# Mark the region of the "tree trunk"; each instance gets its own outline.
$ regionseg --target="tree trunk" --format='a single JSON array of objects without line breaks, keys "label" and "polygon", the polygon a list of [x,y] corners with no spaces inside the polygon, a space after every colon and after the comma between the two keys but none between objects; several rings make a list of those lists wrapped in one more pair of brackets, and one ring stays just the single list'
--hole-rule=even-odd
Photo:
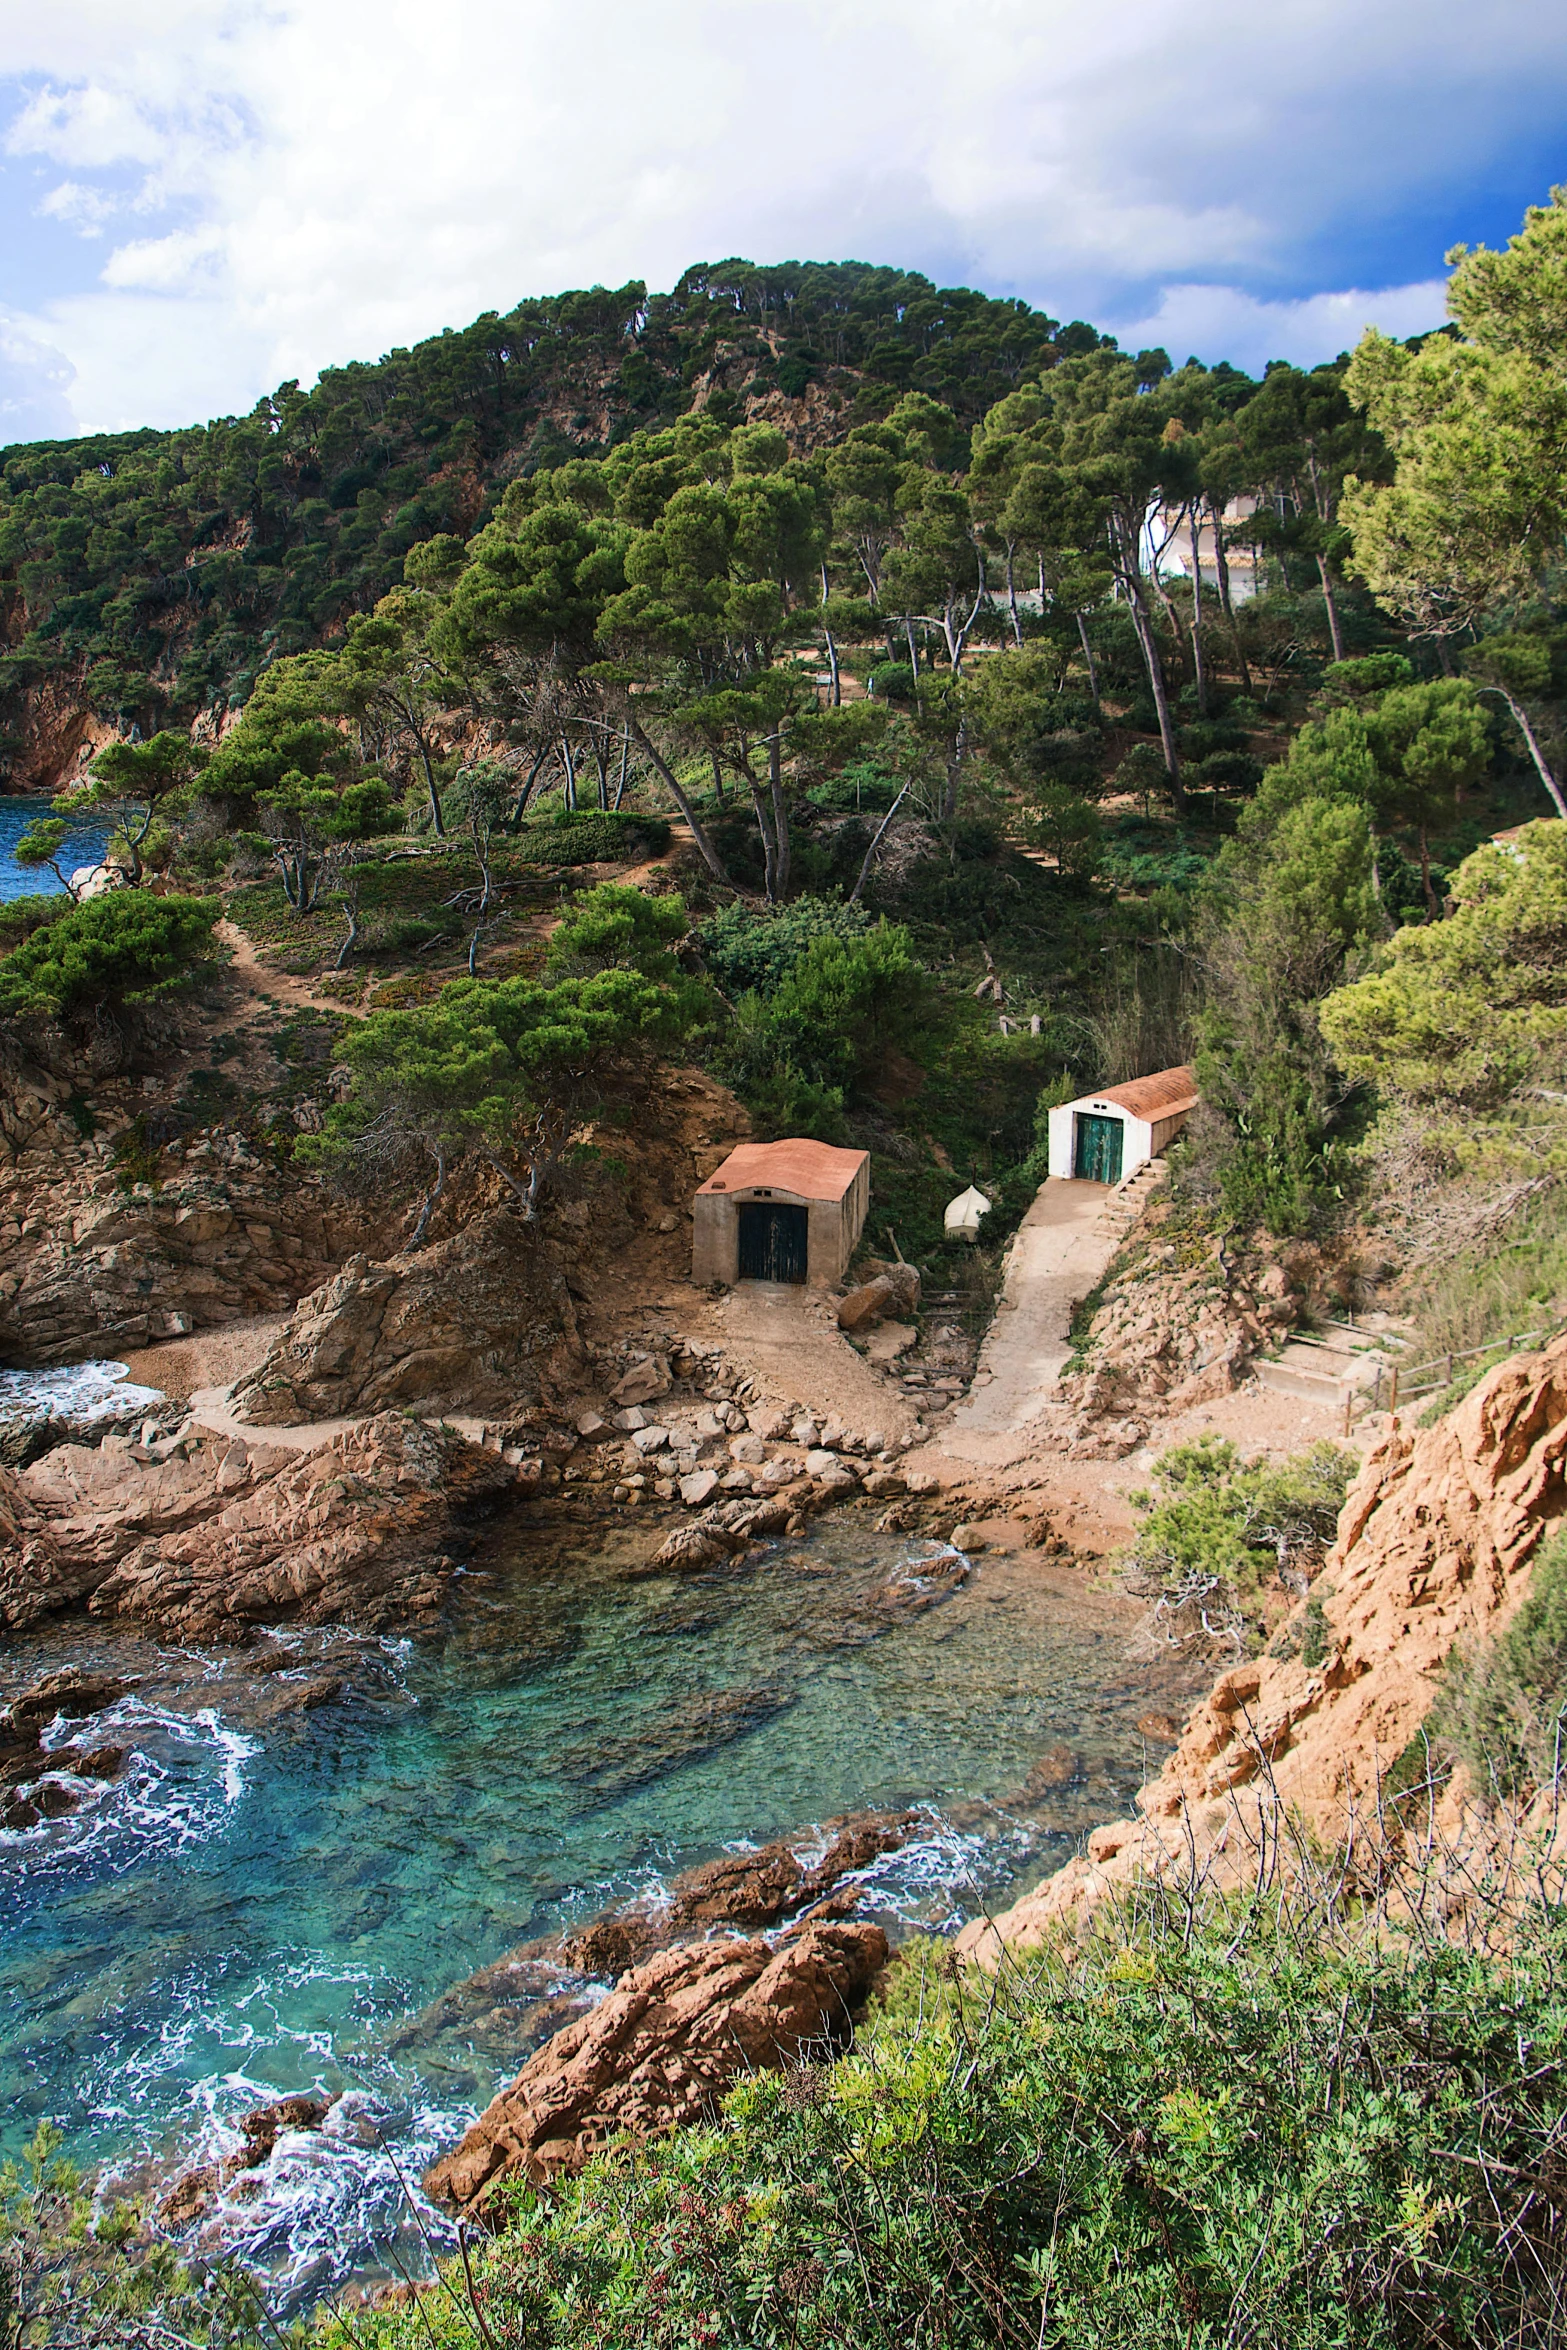
[{"label": "tree trunk", "polygon": [[716,800],[721,813],[726,809],[722,776],[722,765],[718,752],[710,749],[710,755]]},{"label": "tree trunk", "polygon": [[577,803],[575,768],[568,738],[563,734],[559,741],[563,770],[563,807],[570,813],[576,813]]},{"label": "tree trunk", "polygon": [[692,835],[693,841],[709,869],[718,880],[729,886],[729,876],[686,793],[667,762],[657,750],[638,719],[632,717],[628,722],[630,734],[668,789]]},{"label": "tree trunk", "polygon": [[960,719],[953,741],[952,750],[946,764],[946,774],[942,810],[943,819],[949,820],[956,816],[961,772],[967,746],[967,721]]},{"label": "tree trunk", "polygon": [[790,883],[791,853],[790,826],[782,774],[781,722],[768,739],[769,783],[775,839],[775,877],[778,900],[787,898]]},{"label": "tree trunk", "polygon": [[446,1161],[444,1149],[437,1148],[434,1152],[436,1163],[436,1180],[423,1201],[414,1231],[406,1245],[410,1252],[423,1246],[432,1215],[444,1193],[446,1182]]},{"label": "tree trunk", "polygon": [[1326,611],[1334,662],[1339,662],[1345,659],[1343,636],[1329,567],[1325,554],[1318,552],[1316,560]]},{"label": "tree trunk", "polygon": [[1488,685],[1480,688],[1481,693],[1493,693],[1503,700],[1523,735],[1540,779],[1552,801],[1559,818],[1567,822],[1567,800],[1546,756],[1524,707],[1507,688]]},{"label": "tree trunk", "polygon": [[[841,683],[838,656],[832,628],[823,620],[825,644],[831,677],[831,706],[837,708],[841,706]],[[822,603],[825,608],[829,598],[829,585],[826,566],[823,562],[821,569]]]},{"label": "tree trunk", "polygon": [[1077,627],[1088,673],[1092,698],[1096,711],[1102,710],[1096,664],[1084,614],[1079,610],[1076,614]]},{"label": "tree trunk", "polygon": [[1200,508],[1194,503],[1190,511],[1190,537],[1192,556],[1193,613],[1191,635],[1198,716],[1205,719],[1208,714],[1207,682],[1201,636],[1203,622],[1200,544]]},{"label": "tree trunk", "polygon": [[877,851],[911,785],[905,783],[876,830],[866,852],[855,886],[847,902],[852,905],[858,903],[871,872]]},{"label": "tree trunk", "polygon": [[510,822],[514,829],[519,826],[528,806],[535,782],[549,754],[547,747],[538,753],[521,791],[513,806]]},{"label": "tree trunk", "polygon": [[1012,542],[1008,541],[1006,555],[1006,583],[1009,613],[1015,645],[1021,648],[1023,641],[1020,618],[1017,601],[1014,572],[1014,550]]},{"label": "tree trunk", "polygon": [[1162,747],[1176,813],[1184,814],[1185,797],[1180,775],[1179,759],[1158,649],[1146,607],[1136,582],[1129,582],[1128,599],[1143,656],[1158,719]]},{"label": "tree trunk", "polygon": [[445,838],[445,832],[441,799],[433,769],[433,764],[428,744],[422,729],[415,728],[414,736],[423,767],[431,815],[433,830],[437,838]]},{"label": "tree trunk", "polygon": [[1252,684],[1233,604],[1226,550],[1224,546],[1222,510],[1217,500],[1209,500],[1214,535],[1216,574],[1221,607],[1231,634],[1242,691],[1249,697],[1252,692]]},{"label": "tree trunk", "polygon": [[607,811],[609,806],[607,766],[597,734],[592,734],[589,739],[589,746],[595,765],[597,777],[598,807],[601,812]]},{"label": "tree trunk", "polygon": [[623,734],[619,772],[613,806],[615,812],[620,812],[627,786],[629,761],[630,736],[628,728]]},{"label": "tree trunk", "polygon": [[913,697],[916,709],[920,708],[920,684],[919,659],[913,629],[912,619],[906,616],[904,624],[912,676],[912,685]]},{"label": "tree trunk", "polygon": [[333,966],[335,971],[341,971],[358,941],[360,933],[359,912],[356,893],[352,895],[345,893],[343,910],[347,926],[347,933],[341,945]]}]

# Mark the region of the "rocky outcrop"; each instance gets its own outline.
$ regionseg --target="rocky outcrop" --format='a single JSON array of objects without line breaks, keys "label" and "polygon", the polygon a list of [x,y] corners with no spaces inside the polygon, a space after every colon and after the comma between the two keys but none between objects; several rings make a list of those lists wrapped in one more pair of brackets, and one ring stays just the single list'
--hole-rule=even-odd
[{"label": "rocky outcrop", "polygon": [[385,1412],[308,1454],[193,1433],[169,1443],[60,1447],[16,1476],[0,1473],[0,1620],[17,1629],[74,1606],[181,1638],[243,1641],[257,1623],[345,1623],[377,1631],[439,1607],[453,1569],[462,1516],[514,1492],[517,1472],[496,1455],[397,1414]]},{"label": "rocky outcrop", "polygon": [[1375,1818],[1380,1779],[1410,1743],[1430,1707],[1440,1668],[1455,1644],[1494,1634],[1521,1602],[1541,1537],[1567,1510],[1567,1338],[1502,1365],[1441,1423],[1415,1435],[1396,1430],[1368,1457],[1340,1515],[1337,1542],[1306,1603],[1321,1610],[1309,1661],[1303,1612],[1291,1619],[1266,1657],[1231,1668],[1194,1712],[1165,1768],[1139,1795],[1141,1819],[1115,1821],[1092,1832],[1085,1853],[996,1920],[966,1927],[959,1944],[973,1956],[994,1956],[1002,1942],[1030,1943],[1148,1873],[1178,1876],[1198,1867],[1220,1883],[1246,1881],[1281,1811],[1330,1850]]},{"label": "rocky outcrop", "polygon": [[815,1859],[803,1839],[784,1839],[722,1856],[679,1875],[656,1895],[623,1903],[575,1932],[530,1940],[452,1986],[398,2033],[392,2049],[447,2043],[466,2057],[477,2050],[491,2066],[517,2062],[593,2001],[592,1983],[615,1980],[657,1953],[731,1927],[753,1933],[798,1923],[836,1920],[851,1913],[859,1896],[853,1875],[907,1841],[929,1823],[918,1813],[868,1813],[826,1822],[826,1844]]},{"label": "rocky outcrop", "polygon": [[847,1292],[838,1304],[836,1318],[840,1328],[849,1331],[871,1328],[888,1316],[906,1317],[916,1312],[920,1298],[921,1284],[918,1269],[902,1262],[876,1270],[870,1279]]},{"label": "rocky outcrop", "polygon": [[540,2182],[580,2167],[603,2143],[624,2132],[643,2138],[707,2116],[741,2071],[776,2068],[843,2047],[851,2035],[854,2016],[888,1957],[887,1937],[873,1922],[811,1923],[775,1949],[760,1938],[715,1940],[666,1951],[625,1973],[612,1993],[541,2047],[460,2141],[425,2177],[427,2192],[462,2211],[474,2211],[504,2181]]},{"label": "rocky outcrop", "polygon": [[237,1387],[230,1402],[236,1416],[257,1427],[343,1417],[405,1403],[429,1410],[514,1408],[557,1380],[567,1380],[582,1361],[575,1311],[563,1272],[536,1229],[504,1210],[495,1210],[432,1248],[376,1263],[356,1253],[329,1282],[304,1299],[260,1366]]},{"label": "rocky outcrop", "polygon": [[1063,1443],[1078,1457],[1120,1457],[1146,1440],[1148,1420],[1213,1400],[1236,1387],[1257,1353],[1295,1323],[1283,1271],[1260,1262],[1242,1267],[1225,1259],[1223,1241],[1193,1244],[1159,1236],[1167,1210],[1162,1200],[1151,1208],[1132,1243],[1114,1269],[1081,1347],[1080,1366],[1063,1374],[1059,1389],[1072,1414],[1062,1431]]},{"label": "rocky outcrop", "polygon": [[167,1337],[287,1308],[324,1278],[374,1227],[374,1218],[261,1158],[236,1138],[226,1138],[173,1182],[127,1188],[102,1147],[34,1150],[0,1173],[0,1357],[33,1365],[66,1364],[140,1348]]}]

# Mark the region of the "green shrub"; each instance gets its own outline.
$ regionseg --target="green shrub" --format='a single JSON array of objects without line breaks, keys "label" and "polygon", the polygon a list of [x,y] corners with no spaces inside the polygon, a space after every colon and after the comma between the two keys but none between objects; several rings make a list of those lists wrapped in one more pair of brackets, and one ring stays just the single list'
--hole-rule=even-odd
[{"label": "green shrub", "polygon": [[61,2152],[61,2134],[45,2121],[24,2150],[20,2161],[0,2165],[0,2341],[10,2350],[174,2350],[177,2344],[207,2350],[279,2350],[302,2335],[270,2319],[251,2280],[235,2267],[182,2262],[167,2239],[146,2229],[134,2205],[94,2202],[78,2169]]},{"label": "green shrub", "polygon": [[721,910],[702,926],[696,938],[708,970],[725,994],[734,997],[749,991],[769,999],[818,938],[855,939],[871,928],[872,917],[863,907],[846,905],[818,897],[804,896],[763,915],[738,902]]},{"label": "green shrub", "polygon": [[522,854],[531,863],[553,865],[604,862],[630,862],[663,855],[672,835],[666,819],[641,813],[591,811],[526,822],[517,837]]},{"label": "green shrub", "polygon": [[1221,2350],[1378,2350],[1555,2343],[1562,2266],[1541,2167],[1561,2125],[1567,2030],[1555,1953],[1543,1928],[1506,1962],[1329,1933],[1306,1938],[1222,1910],[1190,1935],[1171,1925],[1134,1940],[1104,1932],[1085,1952],[1030,1954],[993,1980],[953,1984],[942,1963],[904,1961],[889,2009],[839,2066],[752,2079],[732,2095],[720,2125],[605,2156],[548,2192],[515,2191],[502,2234],[417,2307],[326,2325],[325,2350],[671,2350],[751,2344],[796,2350]]},{"label": "green shrub", "polygon": [[1559,1772],[1558,1749],[1567,1749],[1567,1534],[1559,1534],[1542,1551],[1534,1567],[1527,1596],[1507,1629],[1469,1656],[1454,1650],[1444,1671],[1443,1686],[1427,1723],[1431,1733],[1449,1740],[1478,1786],[1510,1797],[1550,1782]]},{"label": "green shrub", "polygon": [[1244,1461],[1230,1442],[1205,1435],[1190,1444],[1170,1448],[1154,1466],[1157,1496],[1133,1495],[1144,1514],[1130,1559],[1142,1573],[1172,1587],[1196,1581],[1222,1582],[1241,1595],[1256,1589],[1268,1574],[1313,1564],[1333,1538],[1338,1515],[1358,1464],[1357,1457],[1325,1440],[1286,1462]]},{"label": "green shrub", "polygon": [[72,901],[64,891],[46,894],[28,894],[0,904],[0,955],[8,954],[25,940],[60,920],[71,909]]},{"label": "green shrub", "polygon": [[183,985],[197,964],[212,953],[212,930],[220,910],[218,900],[154,896],[143,890],[121,890],[72,907],[44,929],[36,931],[0,962],[0,1014],[67,1017],[97,1006],[142,1003]]}]

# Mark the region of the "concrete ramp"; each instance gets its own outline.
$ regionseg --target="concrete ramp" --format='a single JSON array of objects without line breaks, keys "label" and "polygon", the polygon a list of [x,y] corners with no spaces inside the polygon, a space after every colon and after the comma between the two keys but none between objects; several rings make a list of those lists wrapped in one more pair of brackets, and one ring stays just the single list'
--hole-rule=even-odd
[{"label": "concrete ramp", "polygon": [[1070,1325],[1074,1308],[1098,1283],[1151,1190],[1164,1179],[1164,1162],[1154,1159],[1116,1190],[1078,1179],[1049,1179],[1043,1184],[1008,1249],[1001,1297],[981,1351],[971,1390],[939,1437],[941,1451],[989,1466],[1002,1466],[1017,1452],[1023,1432],[1057,1400],[1056,1385],[1071,1352]]}]

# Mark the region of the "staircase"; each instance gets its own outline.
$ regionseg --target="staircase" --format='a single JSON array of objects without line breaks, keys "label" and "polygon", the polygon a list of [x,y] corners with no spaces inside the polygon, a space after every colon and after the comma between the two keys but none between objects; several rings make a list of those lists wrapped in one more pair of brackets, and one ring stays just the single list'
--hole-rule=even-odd
[{"label": "staircase", "polygon": [[1389,1330],[1330,1325],[1326,1335],[1299,1335],[1284,1343],[1273,1356],[1258,1358],[1251,1368],[1260,1385],[1274,1392],[1310,1401],[1329,1409],[1350,1411],[1357,1398],[1375,1394],[1384,1383],[1389,1366],[1403,1342]]}]

